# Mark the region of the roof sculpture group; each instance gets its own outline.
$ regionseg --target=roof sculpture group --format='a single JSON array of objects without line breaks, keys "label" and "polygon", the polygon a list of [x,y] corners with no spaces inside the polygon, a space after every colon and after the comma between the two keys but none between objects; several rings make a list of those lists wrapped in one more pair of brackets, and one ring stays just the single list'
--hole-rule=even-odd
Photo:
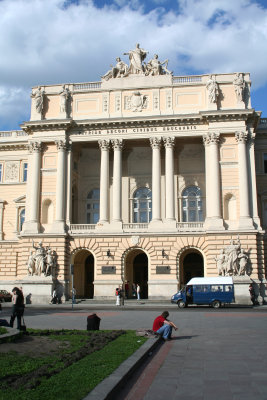
[{"label": "roof sculpture group", "polygon": [[119,78],[126,77],[132,74],[137,75],[153,76],[162,75],[172,75],[172,72],[167,69],[168,65],[168,59],[162,62],[159,61],[157,53],[156,55],[146,63],[144,61],[146,57],[149,52],[139,47],[141,46],[137,43],[135,49],[123,54],[129,56],[129,66],[117,56],[116,61],[117,62],[115,66],[111,65],[111,69],[104,75],[103,74],[102,79],[107,80],[114,78]]}]

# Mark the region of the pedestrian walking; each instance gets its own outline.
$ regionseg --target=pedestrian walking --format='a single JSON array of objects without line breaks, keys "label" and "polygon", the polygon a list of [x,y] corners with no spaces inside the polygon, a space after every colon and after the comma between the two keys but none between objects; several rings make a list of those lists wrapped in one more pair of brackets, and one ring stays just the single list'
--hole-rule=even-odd
[{"label": "pedestrian walking", "polygon": [[141,289],[139,284],[137,284],[136,289],[137,296],[137,300],[140,300],[140,295]]},{"label": "pedestrian walking", "polygon": [[117,287],[115,291],[116,299],[116,306],[120,306],[120,301],[122,290],[121,291],[121,286]]},{"label": "pedestrian walking", "polygon": [[136,286],[136,285],[134,282],[132,285],[132,297],[135,298],[137,297]]},{"label": "pedestrian walking", "polygon": [[55,288],[52,293],[52,300],[51,298],[50,304],[57,304],[58,302],[57,293],[56,288]]},{"label": "pedestrian walking", "polygon": [[76,304],[76,290],[74,286],[72,289],[72,303],[75,304]]},{"label": "pedestrian walking", "polygon": [[12,291],[13,296],[12,301],[13,302],[12,309],[12,314],[10,320],[10,327],[13,327],[14,321],[16,317],[17,319],[17,329],[21,330],[21,318],[23,317],[24,311],[24,297],[22,292],[19,288],[15,287],[14,287]]}]

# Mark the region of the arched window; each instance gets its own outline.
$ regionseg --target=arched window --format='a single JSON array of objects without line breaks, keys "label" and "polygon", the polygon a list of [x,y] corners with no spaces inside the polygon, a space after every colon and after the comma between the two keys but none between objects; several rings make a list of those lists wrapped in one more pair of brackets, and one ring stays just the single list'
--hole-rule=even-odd
[{"label": "arched window", "polygon": [[202,194],[200,188],[196,186],[190,186],[186,188],[185,188],[183,192],[182,193],[182,216],[183,222],[192,222],[203,221],[203,209]]},{"label": "arched window", "polygon": [[23,231],[22,230],[23,224],[25,220],[25,208],[21,209],[21,210],[19,214],[19,232]]},{"label": "arched window", "polygon": [[53,222],[53,216],[54,210],[52,201],[49,199],[45,199],[47,200],[44,200],[42,208],[42,224],[52,224]]},{"label": "arched window", "polygon": [[98,189],[94,189],[89,192],[89,193],[87,197],[86,207],[87,219],[87,223],[90,224],[96,224],[99,220],[99,212],[100,194],[100,190]]},{"label": "arched window", "polygon": [[133,222],[136,223],[148,223],[152,218],[152,193],[150,189],[146,188],[140,188],[135,191],[133,198]]}]

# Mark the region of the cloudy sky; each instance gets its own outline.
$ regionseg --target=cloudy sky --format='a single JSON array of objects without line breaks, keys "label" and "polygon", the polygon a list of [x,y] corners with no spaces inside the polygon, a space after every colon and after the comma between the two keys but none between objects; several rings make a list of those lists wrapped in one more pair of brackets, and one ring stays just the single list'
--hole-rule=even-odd
[{"label": "cloudy sky", "polygon": [[18,129],[20,123],[29,119],[31,86],[59,83],[98,81],[118,55],[128,63],[128,58],[122,54],[133,48],[138,41],[151,55],[158,53],[161,60],[169,58],[169,69],[173,70],[175,76],[207,73],[211,72],[219,73],[243,71],[251,73],[252,85],[252,105],[255,109],[263,112],[261,117],[267,117],[267,0],[79,0],[0,0],[0,130]]}]

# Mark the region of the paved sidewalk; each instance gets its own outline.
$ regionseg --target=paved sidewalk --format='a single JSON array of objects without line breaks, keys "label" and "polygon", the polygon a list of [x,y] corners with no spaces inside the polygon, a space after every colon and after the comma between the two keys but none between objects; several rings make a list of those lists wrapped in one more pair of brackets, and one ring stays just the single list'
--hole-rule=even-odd
[{"label": "paved sidewalk", "polygon": [[[176,307],[172,308],[168,303],[163,305],[170,313],[170,317],[180,329],[175,333],[175,340],[165,343],[162,347],[162,352],[150,362],[150,372],[144,372],[142,379],[142,397],[138,397],[138,393],[131,397],[131,391],[124,397],[120,396],[120,400],[125,399],[161,400],[165,398],[189,400],[245,400],[250,399],[267,400],[267,306],[251,308],[230,307],[214,310],[208,307],[197,307],[180,310]],[[64,328],[73,329],[86,329],[86,316],[94,311],[101,317],[100,329],[144,329],[151,328],[154,318],[161,313],[162,309],[154,310],[155,304],[149,309],[122,307],[105,308],[102,304],[102,309],[97,310],[93,307],[82,304],[75,306],[74,310],[68,305],[64,305],[40,307],[31,306],[26,308],[25,319],[27,327],[60,329]],[[8,319],[10,313],[10,307],[5,304],[0,317]],[[136,388],[131,388],[133,394]]]}]

